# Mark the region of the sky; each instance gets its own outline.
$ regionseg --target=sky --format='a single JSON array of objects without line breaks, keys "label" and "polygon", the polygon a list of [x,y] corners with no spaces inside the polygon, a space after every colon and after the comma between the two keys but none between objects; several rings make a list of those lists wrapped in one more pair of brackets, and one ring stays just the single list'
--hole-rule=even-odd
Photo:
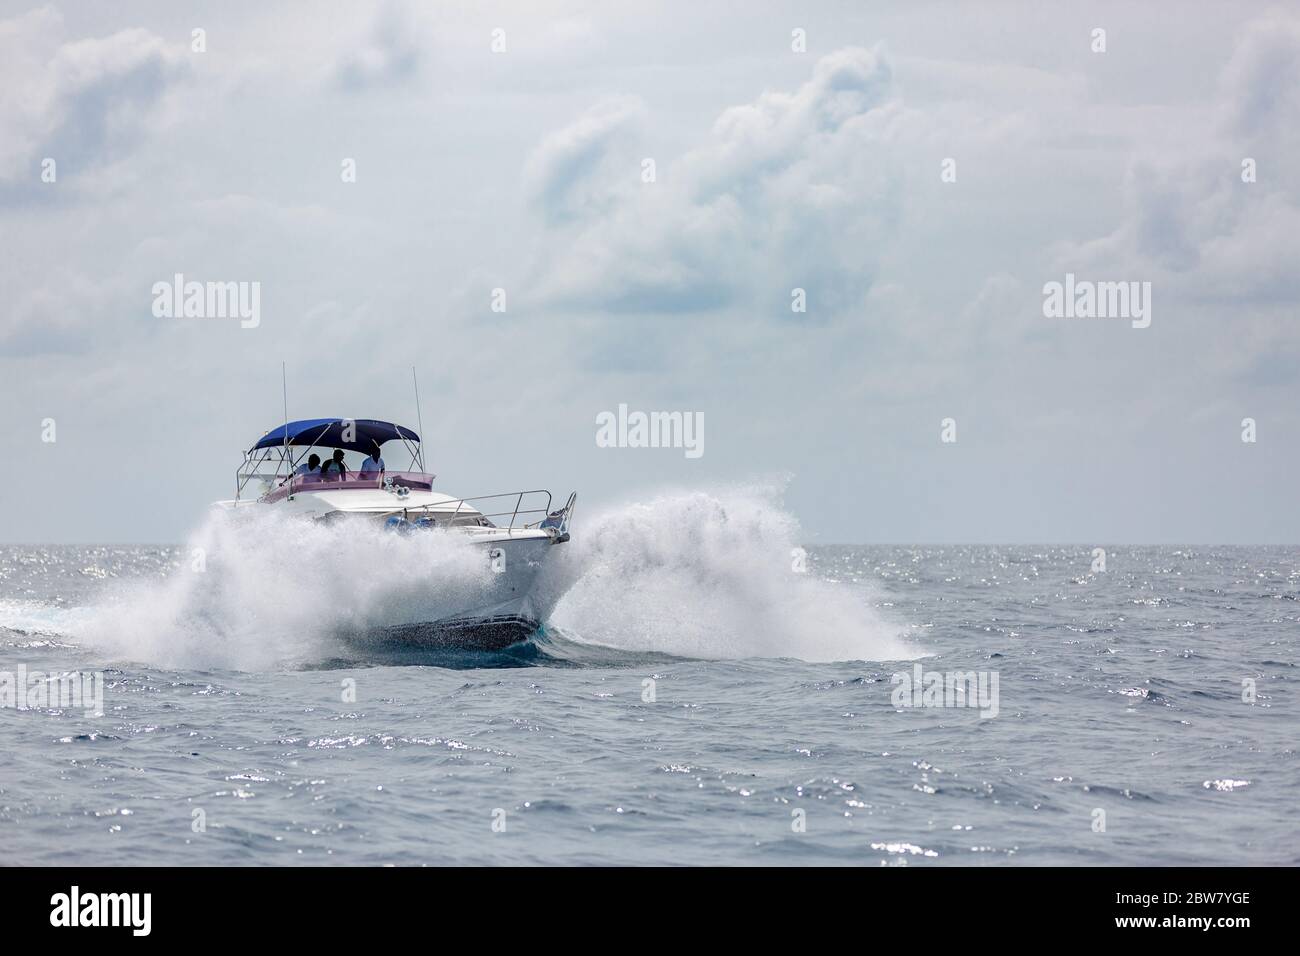
[{"label": "sky", "polygon": [[[230,497],[243,450],[282,420],[281,362],[286,364],[289,418],[348,416],[416,423],[410,367],[419,367],[427,459],[441,489],[462,496],[545,486],[590,508],[650,498],[662,491],[757,483],[780,488],[808,543],[1300,543],[1300,316],[1300,10],[1246,3],[547,3],[222,3],[0,3],[0,428],[12,474],[0,496],[0,543],[180,542],[214,499]],[[597,417],[620,407],[703,416],[703,449],[600,447]],[[258,320],[158,314],[155,286],[180,274],[190,281],[258,284]],[[1045,314],[1045,286],[1068,278],[1148,290],[1148,318]]]}]

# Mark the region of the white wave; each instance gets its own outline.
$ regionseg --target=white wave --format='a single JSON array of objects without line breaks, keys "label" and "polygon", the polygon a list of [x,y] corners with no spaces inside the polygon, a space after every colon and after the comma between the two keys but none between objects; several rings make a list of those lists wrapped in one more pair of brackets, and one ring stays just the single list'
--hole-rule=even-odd
[{"label": "white wave", "polygon": [[45,637],[64,637],[74,632],[94,615],[93,609],[85,607],[67,607],[36,601],[1,599],[0,604],[0,627]]},{"label": "white wave", "polygon": [[792,555],[799,542],[797,522],[780,506],[780,487],[757,485],[669,494],[585,517],[579,512],[554,587],[563,592],[551,619],[569,638],[619,648],[701,658],[789,657],[812,661],[909,659],[918,655],[901,637],[903,628],[887,623],[871,605],[865,588],[820,579],[793,569]]},{"label": "white wave", "polygon": [[110,593],[97,612],[73,631],[74,639],[112,656],[176,667],[220,667],[255,671],[288,662],[318,660],[338,652],[340,635],[415,620],[436,620],[449,609],[471,603],[491,585],[491,570],[481,551],[466,547],[463,537],[435,531],[399,536],[372,525],[325,526],[268,513],[215,513],[185,547],[180,568],[163,581],[138,581]]}]

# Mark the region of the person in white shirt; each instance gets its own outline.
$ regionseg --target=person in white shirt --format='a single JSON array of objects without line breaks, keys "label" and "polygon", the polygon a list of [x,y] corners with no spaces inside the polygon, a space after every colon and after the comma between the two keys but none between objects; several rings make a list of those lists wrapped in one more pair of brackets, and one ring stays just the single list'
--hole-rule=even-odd
[{"label": "person in white shirt", "polygon": [[321,473],[319,456],[313,453],[309,457],[305,463],[299,465],[294,472],[295,476],[319,476]]},{"label": "person in white shirt", "polygon": [[375,441],[371,455],[364,460],[361,465],[359,471],[361,477],[378,474],[381,478],[385,471],[385,464],[380,454],[380,445]]}]

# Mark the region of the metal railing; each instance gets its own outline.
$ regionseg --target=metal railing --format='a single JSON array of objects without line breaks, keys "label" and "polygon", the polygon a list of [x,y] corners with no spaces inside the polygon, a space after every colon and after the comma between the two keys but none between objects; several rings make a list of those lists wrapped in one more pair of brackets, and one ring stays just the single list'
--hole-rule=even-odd
[{"label": "metal railing", "polygon": [[[538,514],[542,516],[535,522],[522,524],[522,529],[529,529],[538,525],[551,514],[552,496],[548,490],[537,489],[532,490],[460,498],[426,504],[409,510],[416,512],[430,513],[428,509],[437,508],[439,517],[444,517],[450,522],[454,522],[466,504],[497,499],[515,498],[515,506],[511,511],[486,512],[474,504],[470,505],[475,512],[474,516],[487,519],[502,518],[508,514],[512,517],[507,530],[511,533],[520,515]],[[545,507],[523,509],[524,495],[544,495],[546,502]],[[450,516],[445,516],[445,508],[455,503],[456,507]]]},{"label": "metal railing", "polygon": [[[302,478],[292,475],[292,469],[307,459],[314,445],[295,458],[291,453],[290,446],[269,446],[261,450],[260,458],[254,449],[244,453],[244,461],[236,470],[235,478],[236,486],[235,500],[242,499],[245,488],[252,481],[266,481],[268,492],[275,493],[291,477]],[[414,446],[403,437],[403,444],[411,454],[411,465],[423,466],[418,443]],[[416,480],[430,482],[436,478],[436,474],[419,471],[387,472],[389,474],[412,475]],[[350,470],[346,480],[355,482],[359,476],[357,472]],[[276,466],[273,472],[262,471],[262,466]]]}]

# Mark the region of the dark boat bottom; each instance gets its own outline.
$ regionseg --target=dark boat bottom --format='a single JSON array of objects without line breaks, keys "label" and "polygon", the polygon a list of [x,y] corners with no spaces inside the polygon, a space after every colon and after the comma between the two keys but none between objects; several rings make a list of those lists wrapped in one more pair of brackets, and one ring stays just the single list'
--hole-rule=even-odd
[{"label": "dark boat bottom", "polygon": [[435,623],[398,625],[377,629],[366,636],[370,641],[392,646],[403,646],[433,649],[484,651],[498,651],[526,641],[539,630],[540,622],[519,616],[498,616],[493,618],[456,620]]}]

